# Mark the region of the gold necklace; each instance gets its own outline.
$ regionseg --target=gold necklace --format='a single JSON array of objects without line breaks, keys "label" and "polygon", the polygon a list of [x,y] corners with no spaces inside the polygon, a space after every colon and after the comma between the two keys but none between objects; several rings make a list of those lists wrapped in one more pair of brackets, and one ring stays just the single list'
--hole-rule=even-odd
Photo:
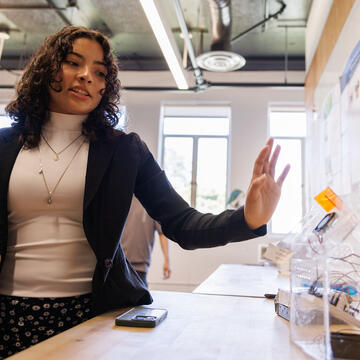
[{"label": "gold necklace", "polygon": [[49,205],[53,203],[53,198],[52,198],[54,194],[56,189],[61,181],[66,172],[70,166],[72,162],[80,150],[82,146],[85,142],[85,139],[84,139],[72,157],[70,161],[61,174],[54,187],[52,190],[50,190],[45,177],[43,166],[41,158],[40,146],[38,146],[39,155],[40,161],[40,168],[38,172],[42,176],[45,187],[48,193],[48,197],[47,197],[46,201]]},{"label": "gold necklace", "polygon": [[52,152],[55,154],[54,161],[58,161],[60,159],[59,156],[59,155],[72,145],[72,144],[82,136],[82,133],[73,140],[66,146],[61,151],[57,152],[53,149],[43,134],[41,134],[41,136]]}]

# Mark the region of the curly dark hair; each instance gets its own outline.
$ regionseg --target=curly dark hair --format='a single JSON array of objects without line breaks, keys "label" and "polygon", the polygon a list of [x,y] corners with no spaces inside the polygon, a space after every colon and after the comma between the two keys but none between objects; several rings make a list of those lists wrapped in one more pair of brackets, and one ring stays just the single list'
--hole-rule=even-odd
[{"label": "curly dark hair", "polygon": [[88,116],[83,125],[83,134],[93,141],[103,137],[109,138],[115,133],[114,129],[119,120],[118,114],[119,110],[117,105],[120,99],[120,82],[117,78],[118,72],[118,67],[107,38],[101,32],[78,26],[67,26],[58,32],[46,38],[40,48],[26,67],[22,77],[16,86],[17,98],[7,105],[6,111],[13,121],[12,125],[19,133],[20,142],[27,148],[34,148],[39,144],[42,125],[48,120],[48,107],[50,99],[49,87],[55,90],[52,85],[56,82],[55,78],[67,54],[72,51],[72,45],[77,38],[86,38],[97,41],[102,47],[107,70],[107,74],[105,78],[106,86],[99,104]]}]

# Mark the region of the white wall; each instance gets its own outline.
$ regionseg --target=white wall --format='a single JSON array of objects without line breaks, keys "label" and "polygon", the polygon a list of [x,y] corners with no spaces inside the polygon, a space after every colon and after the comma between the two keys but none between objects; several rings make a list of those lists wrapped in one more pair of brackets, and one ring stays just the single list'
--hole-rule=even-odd
[{"label": "white wall", "polygon": [[306,27],[305,43],[306,63],[306,73],[310,66],[319,41],[329,13],[334,0],[313,0],[312,4]]},{"label": "white wall", "polygon": [[[227,103],[231,106],[232,114],[230,189],[236,188],[247,189],[251,176],[253,163],[259,151],[264,145],[267,139],[267,111],[269,102],[304,102],[304,88],[226,88],[219,90],[210,89],[201,93],[129,92],[123,92],[123,102],[127,107],[130,117],[129,130],[135,131],[140,134],[156,157],[159,139],[159,127],[160,109],[162,102],[171,103],[188,102],[192,104],[216,102]],[[201,282],[209,275],[222,263],[257,263],[259,244],[270,242],[269,238],[262,238],[235,244],[230,244],[222,248],[208,249],[201,249],[193,251],[182,250],[177,244],[170,242],[170,256],[173,272],[171,279],[166,281],[162,281],[162,257],[160,247],[157,241],[153,254],[153,261],[149,275],[150,287],[158,289],[170,289],[183,290],[190,289]],[[261,81],[264,77],[253,74],[252,81]]]},{"label": "white wall", "polygon": [[322,75],[320,79],[314,95],[315,99],[315,104],[320,104],[328,93],[339,81],[339,79],[342,74],[349,57],[354,48],[360,39],[359,34],[360,8],[360,0],[356,0],[352,8],[341,32]]},{"label": "white wall", "polygon": [[[324,70],[317,86],[314,92],[314,112],[312,118],[308,118],[308,124],[309,134],[307,144],[307,148],[313,155],[307,167],[308,172],[307,175],[308,195],[310,199],[322,190],[327,186],[331,186],[339,195],[344,195],[351,191],[352,181],[351,174],[355,167],[348,163],[352,157],[348,149],[354,149],[357,153],[359,134],[357,132],[351,131],[349,136],[349,125],[344,117],[341,113],[342,109],[339,91],[339,80],[344,70],[344,68],[354,48],[359,40],[360,4],[360,0],[356,0],[350,12]],[[335,92],[332,109],[330,116],[326,119],[322,119],[321,112],[324,101],[331,91]],[[332,162],[331,171],[327,170],[326,163],[326,159],[331,159]],[[341,131],[334,131],[337,125],[341,128]],[[328,131],[332,136],[331,142],[327,135]],[[336,168],[335,162],[336,156],[339,160]],[[315,45],[316,40],[317,39],[313,39]]]}]

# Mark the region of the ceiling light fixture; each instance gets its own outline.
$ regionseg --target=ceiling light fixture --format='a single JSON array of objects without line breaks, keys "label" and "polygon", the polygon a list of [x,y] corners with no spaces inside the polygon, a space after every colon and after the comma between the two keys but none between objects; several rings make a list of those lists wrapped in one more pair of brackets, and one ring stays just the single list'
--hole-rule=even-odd
[{"label": "ceiling light fixture", "polygon": [[210,51],[199,55],[196,59],[199,66],[204,69],[209,71],[222,72],[229,72],[237,70],[243,67],[247,63],[244,57],[240,55],[233,52],[227,51]]},{"label": "ceiling light fixture", "polygon": [[156,3],[156,0],[140,0],[140,2],[157,40],[170,70],[179,89],[189,89],[185,71],[182,66],[182,60],[172,33],[170,28],[166,22],[165,18],[162,13],[159,4]]}]

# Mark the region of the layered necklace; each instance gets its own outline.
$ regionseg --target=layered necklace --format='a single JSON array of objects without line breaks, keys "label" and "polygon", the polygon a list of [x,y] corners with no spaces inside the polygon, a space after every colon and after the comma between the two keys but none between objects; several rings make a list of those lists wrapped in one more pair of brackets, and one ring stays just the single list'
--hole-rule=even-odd
[{"label": "layered necklace", "polygon": [[43,139],[55,156],[54,157],[54,161],[58,161],[60,159],[59,155],[65,151],[67,149],[77,140],[83,135],[81,134],[78,136],[67,145],[61,150],[57,152],[55,151],[44,136],[45,135],[41,134],[42,139]]},{"label": "layered necklace", "polygon": [[[45,176],[44,169],[41,156],[40,145],[38,147],[40,163],[40,167],[38,172],[42,177],[46,190],[48,194],[46,201],[49,205],[53,203],[53,196],[57,188],[71,164],[80,150],[83,144],[85,143],[86,139],[84,139],[80,144],[73,155],[69,162],[59,177],[53,188],[53,189],[50,190]],[[54,161],[58,161],[59,159],[59,155],[67,149],[79,139],[82,135],[81,133],[80,135],[73,140],[64,148],[61,151],[57,152],[53,149],[43,135],[41,135],[47,145],[54,154],[55,154]]]}]

